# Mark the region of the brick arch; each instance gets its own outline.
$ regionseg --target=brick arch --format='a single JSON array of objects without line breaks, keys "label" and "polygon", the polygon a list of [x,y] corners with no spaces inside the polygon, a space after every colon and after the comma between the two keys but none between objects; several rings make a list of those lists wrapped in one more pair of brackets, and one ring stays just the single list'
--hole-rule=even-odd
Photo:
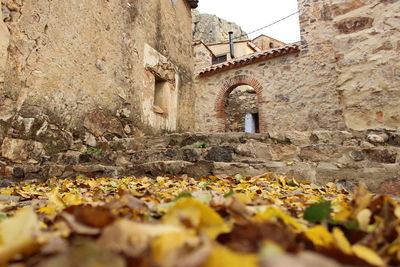
[{"label": "brick arch", "polygon": [[262,111],[261,105],[264,101],[262,94],[263,88],[260,83],[260,82],[253,78],[249,76],[245,75],[238,75],[234,77],[227,79],[219,90],[216,101],[215,105],[216,117],[220,120],[219,124],[219,128],[218,130],[222,132],[225,131],[225,122],[226,118],[225,109],[225,103],[230,94],[233,90],[239,86],[244,85],[248,85],[252,87],[255,91],[257,95],[258,101],[257,101],[259,113],[259,124],[260,132],[266,132],[267,129],[264,117]]}]

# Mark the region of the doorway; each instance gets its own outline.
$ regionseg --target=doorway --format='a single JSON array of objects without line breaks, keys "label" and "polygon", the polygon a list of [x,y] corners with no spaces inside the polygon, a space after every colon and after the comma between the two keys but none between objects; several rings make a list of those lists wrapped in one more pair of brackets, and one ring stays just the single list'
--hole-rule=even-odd
[{"label": "doorway", "polygon": [[246,85],[242,85],[235,88],[228,96],[225,103],[225,115],[226,119],[225,126],[225,132],[237,132],[260,133],[259,117],[258,102],[258,97],[256,91],[250,86]]}]

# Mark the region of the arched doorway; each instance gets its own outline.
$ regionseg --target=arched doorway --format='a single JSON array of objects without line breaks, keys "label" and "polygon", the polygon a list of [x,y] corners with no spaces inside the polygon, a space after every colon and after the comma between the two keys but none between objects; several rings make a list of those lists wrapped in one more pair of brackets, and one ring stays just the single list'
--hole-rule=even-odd
[{"label": "arched doorway", "polygon": [[[238,75],[225,81],[223,86],[218,93],[216,102],[215,107],[216,114],[219,121],[218,124],[218,131],[223,132],[230,131],[235,126],[231,124],[231,121],[236,119],[230,117],[235,116],[227,114],[229,106],[229,97],[234,90],[237,89],[240,96],[241,92],[239,91],[247,90],[244,94],[248,94],[255,95],[256,103],[255,109],[259,112],[253,113],[245,113],[249,116],[254,116],[253,120],[254,120],[256,124],[255,127],[257,127],[256,131],[261,132],[265,132],[266,128],[265,121],[263,117],[261,105],[264,101],[262,94],[262,87],[260,83],[255,79],[247,75]],[[243,118],[237,120],[239,121],[243,119]]]},{"label": "arched doorway", "polygon": [[225,102],[225,115],[226,119],[225,124],[225,132],[239,132],[258,133],[260,132],[259,123],[259,112],[257,95],[255,90],[251,86],[243,85],[235,88],[228,96]]}]

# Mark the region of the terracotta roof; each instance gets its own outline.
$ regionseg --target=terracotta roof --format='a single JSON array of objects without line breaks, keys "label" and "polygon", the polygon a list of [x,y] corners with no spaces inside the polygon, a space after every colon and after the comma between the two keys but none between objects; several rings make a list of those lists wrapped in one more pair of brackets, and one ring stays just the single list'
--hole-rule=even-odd
[{"label": "terracotta roof", "polygon": [[298,43],[292,44],[272,49],[266,50],[248,55],[238,58],[222,63],[211,66],[203,69],[199,72],[199,76],[204,76],[231,69],[247,65],[266,60],[289,54],[300,52],[300,47]]},{"label": "terracotta roof", "polygon": [[186,0],[186,1],[190,6],[192,8],[197,8],[198,6],[198,4],[199,0]]}]

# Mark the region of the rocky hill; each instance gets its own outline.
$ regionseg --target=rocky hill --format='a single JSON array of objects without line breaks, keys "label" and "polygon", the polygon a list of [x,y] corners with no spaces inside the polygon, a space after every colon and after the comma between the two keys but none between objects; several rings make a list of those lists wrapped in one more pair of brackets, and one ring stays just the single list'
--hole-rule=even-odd
[{"label": "rocky hill", "polygon": [[206,43],[210,43],[221,42],[228,40],[228,32],[233,31],[235,37],[239,37],[238,40],[248,39],[247,33],[243,31],[241,27],[234,23],[222,19],[214,15],[208,14],[203,14],[196,10],[192,10],[193,24],[193,28],[194,40],[201,40]]}]

